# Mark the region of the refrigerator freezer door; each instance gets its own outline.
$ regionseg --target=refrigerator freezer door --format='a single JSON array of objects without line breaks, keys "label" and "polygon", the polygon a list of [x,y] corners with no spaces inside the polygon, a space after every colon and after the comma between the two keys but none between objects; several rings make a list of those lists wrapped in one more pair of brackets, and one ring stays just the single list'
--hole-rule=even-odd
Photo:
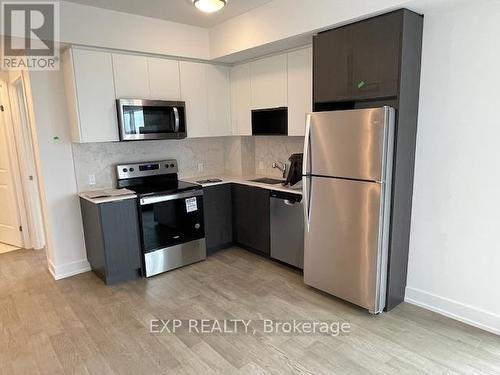
[{"label": "refrigerator freezer door", "polygon": [[382,108],[313,113],[308,115],[304,163],[304,175],[328,176],[375,181],[385,181],[385,162],[394,120],[394,109],[389,107]]},{"label": "refrigerator freezer door", "polygon": [[386,276],[383,271],[387,257],[383,244],[383,214],[384,206],[383,202],[384,184],[379,183],[355,181],[332,178],[314,177],[306,177],[309,188],[310,200],[306,216],[304,274],[304,283],[365,308],[374,313],[379,313],[384,308],[385,298],[385,284],[383,280]]}]

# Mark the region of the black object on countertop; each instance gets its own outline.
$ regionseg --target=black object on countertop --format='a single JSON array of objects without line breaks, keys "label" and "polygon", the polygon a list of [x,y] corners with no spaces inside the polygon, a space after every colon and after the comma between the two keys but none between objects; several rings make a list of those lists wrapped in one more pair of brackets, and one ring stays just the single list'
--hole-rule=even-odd
[{"label": "black object on countertop", "polygon": [[292,186],[296,184],[302,180],[302,173],[303,157],[303,153],[297,153],[290,156],[289,160],[291,164],[289,170],[288,175],[283,185],[287,185]]}]

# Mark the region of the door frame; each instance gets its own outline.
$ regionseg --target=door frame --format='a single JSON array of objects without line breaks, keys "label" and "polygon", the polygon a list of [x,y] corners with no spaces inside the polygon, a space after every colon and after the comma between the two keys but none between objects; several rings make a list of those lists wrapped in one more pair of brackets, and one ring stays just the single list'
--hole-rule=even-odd
[{"label": "door frame", "polygon": [[[6,88],[9,100],[6,111],[10,120],[9,129],[10,135],[15,140],[14,145],[15,149],[12,153],[12,159],[15,160],[16,190],[18,199],[23,231],[24,248],[40,250],[45,248],[46,244],[45,228],[42,210],[42,204],[39,186],[40,179],[37,164],[37,150],[34,146],[37,141],[33,136],[33,123],[29,106],[30,98],[24,72],[11,71],[8,75],[8,80]],[[25,123],[20,119],[20,115],[17,110],[19,104],[17,96],[17,85],[22,85],[23,102],[25,118]]]}]

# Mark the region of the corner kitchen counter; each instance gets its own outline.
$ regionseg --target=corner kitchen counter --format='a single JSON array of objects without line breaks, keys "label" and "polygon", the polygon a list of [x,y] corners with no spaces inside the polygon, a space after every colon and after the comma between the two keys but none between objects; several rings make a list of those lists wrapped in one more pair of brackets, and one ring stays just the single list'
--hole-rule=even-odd
[{"label": "corner kitchen counter", "polygon": [[207,176],[203,176],[187,178],[181,178],[181,180],[194,183],[199,183],[196,181],[211,179],[220,179],[223,181],[219,182],[204,183],[200,184],[204,187],[233,183],[257,187],[269,190],[285,192],[300,195],[302,195],[302,188],[292,188],[288,186],[284,186],[280,184],[270,184],[255,182],[250,180],[261,178],[271,178],[278,179],[280,178],[260,175],[236,176],[232,175],[211,175]]},{"label": "corner kitchen counter", "polygon": [[125,189],[107,189],[103,190],[99,190],[82,192],[78,194],[79,197],[88,201],[95,204],[99,204],[136,198],[137,196],[133,191]]}]

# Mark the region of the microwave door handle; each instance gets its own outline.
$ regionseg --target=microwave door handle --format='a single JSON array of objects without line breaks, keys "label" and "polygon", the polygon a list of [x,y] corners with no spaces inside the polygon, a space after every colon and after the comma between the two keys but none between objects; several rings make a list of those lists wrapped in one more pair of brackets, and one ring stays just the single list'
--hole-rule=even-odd
[{"label": "microwave door handle", "polygon": [[177,107],[173,107],[173,111],[175,120],[174,124],[174,129],[175,133],[178,133],[180,128],[180,121],[178,109]]}]

